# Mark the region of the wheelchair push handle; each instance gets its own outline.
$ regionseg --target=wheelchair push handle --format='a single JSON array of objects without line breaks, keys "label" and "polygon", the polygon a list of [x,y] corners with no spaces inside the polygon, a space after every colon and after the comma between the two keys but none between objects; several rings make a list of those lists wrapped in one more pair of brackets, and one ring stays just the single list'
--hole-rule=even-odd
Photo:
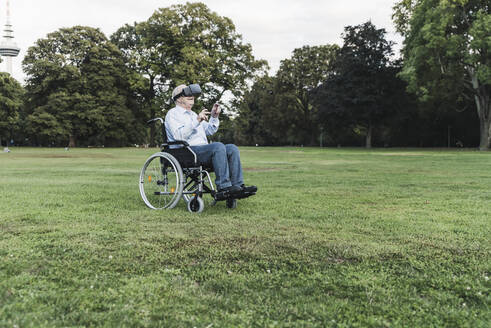
[{"label": "wheelchair push handle", "polygon": [[148,126],[149,125],[157,121],[160,121],[162,125],[163,123],[164,125],[164,121],[163,118],[157,117],[158,118],[154,118],[148,121],[147,122]]}]

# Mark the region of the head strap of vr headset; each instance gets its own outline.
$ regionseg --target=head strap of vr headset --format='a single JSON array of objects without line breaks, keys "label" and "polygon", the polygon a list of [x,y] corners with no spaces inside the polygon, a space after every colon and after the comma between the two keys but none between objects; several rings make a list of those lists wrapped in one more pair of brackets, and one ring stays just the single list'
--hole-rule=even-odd
[{"label": "head strap of vr headset", "polygon": [[194,96],[192,97],[196,97],[200,95],[201,93],[201,89],[199,85],[200,84],[191,84],[182,89],[181,92],[176,95],[172,98],[174,102],[179,98],[184,96],[189,97]]}]

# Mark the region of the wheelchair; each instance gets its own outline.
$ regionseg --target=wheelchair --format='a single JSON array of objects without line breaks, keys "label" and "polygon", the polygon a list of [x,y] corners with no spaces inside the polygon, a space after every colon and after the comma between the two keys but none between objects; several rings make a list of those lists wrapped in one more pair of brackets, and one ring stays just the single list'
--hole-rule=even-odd
[{"label": "wheelchair", "polygon": [[[209,174],[213,172],[213,168],[204,166],[198,164],[197,156],[186,141],[178,141],[168,142],[167,140],[164,122],[163,118],[154,118],[146,123],[151,124],[160,121],[162,128],[162,135],[164,141],[161,146],[161,151],[153,154],[147,159],[142,168],[140,173],[139,186],[140,194],[144,202],[149,208],[157,210],[174,208],[182,197],[186,201],[188,211],[195,213],[199,213],[203,211],[205,204],[203,200],[203,194],[209,194],[212,196],[212,205],[214,205],[219,201],[226,201],[226,206],[231,209],[236,208],[237,204],[237,199],[244,198],[254,195],[255,192],[233,195],[226,192],[217,192]],[[180,146],[177,148],[171,148],[171,146]]]}]

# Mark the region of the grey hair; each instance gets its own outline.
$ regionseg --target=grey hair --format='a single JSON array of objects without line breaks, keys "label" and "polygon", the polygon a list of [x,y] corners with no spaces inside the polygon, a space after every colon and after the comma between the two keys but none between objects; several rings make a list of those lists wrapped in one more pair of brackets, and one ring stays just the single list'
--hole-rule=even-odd
[{"label": "grey hair", "polygon": [[172,98],[173,100],[175,96],[182,92],[182,90],[187,86],[183,84],[182,84],[178,86],[173,90],[172,94]]}]

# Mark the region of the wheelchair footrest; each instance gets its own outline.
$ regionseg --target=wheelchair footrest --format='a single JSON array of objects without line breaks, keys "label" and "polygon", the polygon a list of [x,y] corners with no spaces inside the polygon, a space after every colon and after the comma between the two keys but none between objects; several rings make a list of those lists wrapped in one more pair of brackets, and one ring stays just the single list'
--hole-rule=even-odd
[{"label": "wheelchair footrest", "polygon": [[213,194],[212,194],[215,200],[217,201],[221,201],[229,199],[241,199],[246,198],[252,196],[256,194],[256,192],[247,192],[243,191],[243,192],[232,193],[228,191],[220,191],[222,192],[217,192]]},{"label": "wheelchair footrest", "polygon": [[242,193],[238,195],[233,197],[233,198],[237,199],[241,199],[246,198],[252,196],[256,194],[256,192],[242,192]]}]

